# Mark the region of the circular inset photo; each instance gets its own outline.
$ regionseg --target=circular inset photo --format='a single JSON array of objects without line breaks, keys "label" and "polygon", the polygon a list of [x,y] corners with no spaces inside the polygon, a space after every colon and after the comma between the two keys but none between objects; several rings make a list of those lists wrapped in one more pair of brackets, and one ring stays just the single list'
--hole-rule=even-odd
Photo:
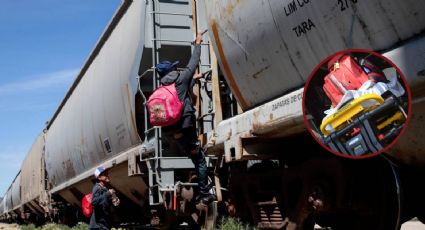
[{"label": "circular inset photo", "polygon": [[379,54],[368,50],[346,50],[332,55],[321,62],[310,75],[304,88],[303,105],[304,120],[309,131],[313,136],[324,148],[337,155],[349,158],[365,158],[374,156],[383,152],[394,144],[402,134],[408,123],[411,103],[410,91],[404,76],[398,67],[393,64],[390,60]]}]

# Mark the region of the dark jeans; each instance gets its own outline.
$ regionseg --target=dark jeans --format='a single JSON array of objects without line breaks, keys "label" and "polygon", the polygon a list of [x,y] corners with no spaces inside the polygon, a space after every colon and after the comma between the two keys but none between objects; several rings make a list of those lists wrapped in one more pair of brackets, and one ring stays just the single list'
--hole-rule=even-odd
[{"label": "dark jeans", "polygon": [[184,129],[179,132],[183,135],[181,137],[176,139],[179,150],[185,155],[190,157],[192,161],[195,166],[195,170],[197,174],[198,179],[198,183],[201,195],[202,196],[207,195],[209,190],[208,186],[207,165],[205,158],[205,155],[202,149],[197,138],[196,131],[194,127],[189,127]]}]

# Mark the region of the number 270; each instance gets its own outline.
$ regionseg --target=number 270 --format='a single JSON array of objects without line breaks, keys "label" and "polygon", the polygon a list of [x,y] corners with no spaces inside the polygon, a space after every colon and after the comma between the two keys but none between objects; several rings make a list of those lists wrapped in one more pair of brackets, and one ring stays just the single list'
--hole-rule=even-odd
[{"label": "number 270", "polygon": [[356,2],[357,4],[358,0],[338,0],[337,3],[338,1],[338,5],[340,5],[341,12],[342,11],[343,11],[349,8],[349,3],[348,5],[349,1],[350,1],[355,4]]}]

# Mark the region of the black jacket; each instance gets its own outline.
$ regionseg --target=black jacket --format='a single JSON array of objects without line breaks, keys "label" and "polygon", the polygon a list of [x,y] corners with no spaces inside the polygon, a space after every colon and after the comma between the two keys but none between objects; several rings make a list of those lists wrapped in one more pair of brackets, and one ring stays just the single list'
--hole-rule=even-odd
[{"label": "black jacket", "polygon": [[161,85],[169,85],[175,82],[176,89],[180,99],[184,104],[183,114],[182,117],[181,122],[178,123],[178,129],[182,128],[195,127],[195,109],[192,102],[190,95],[190,90],[194,83],[193,78],[196,68],[200,60],[201,49],[201,45],[195,45],[191,58],[186,68],[182,71],[173,71],[169,73],[161,79]]},{"label": "black jacket", "polygon": [[112,205],[112,196],[106,187],[102,187],[99,183],[96,183],[93,188],[92,193],[92,199],[91,203],[93,207],[93,212],[90,219],[90,226],[89,224],[90,229],[111,229],[110,213],[110,209]]}]

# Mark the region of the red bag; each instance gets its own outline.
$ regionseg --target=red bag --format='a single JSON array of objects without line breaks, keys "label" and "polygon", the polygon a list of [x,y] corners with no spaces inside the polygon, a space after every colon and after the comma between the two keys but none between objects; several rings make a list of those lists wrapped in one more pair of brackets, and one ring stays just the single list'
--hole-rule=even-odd
[{"label": "red bag", "polygon": [[334,107],[338,104],[344,95],[347,90],[358,90],[362,86],[364,82],[368,81],[369,79],[368,75],[364,72],[362,68],[352,57],[348,55],[342,56],[337,56],[332,59],[328,62],[328,66],[330,73],[325,77],[324,82],[323,89],[326,94],[331,101]]},{"label": "red bag", "polygon": [[82,210],[83,214],[87,217],[90,217],[92,215],[93,211],[93,207],[91,203],[92,197],[92,193],[88,193],[90,194],[85,195],[82,200]]},{"label": "red bag", "polygon": [[175,123],[179,120],[182,115],[183,109],[183,104],[180,100],[174,83],[167,86],[161,86],[155,90],[148,100],[147,104],[149,115],[149,119],[150,123],[154,126],[167,126],[171,125]]}]

